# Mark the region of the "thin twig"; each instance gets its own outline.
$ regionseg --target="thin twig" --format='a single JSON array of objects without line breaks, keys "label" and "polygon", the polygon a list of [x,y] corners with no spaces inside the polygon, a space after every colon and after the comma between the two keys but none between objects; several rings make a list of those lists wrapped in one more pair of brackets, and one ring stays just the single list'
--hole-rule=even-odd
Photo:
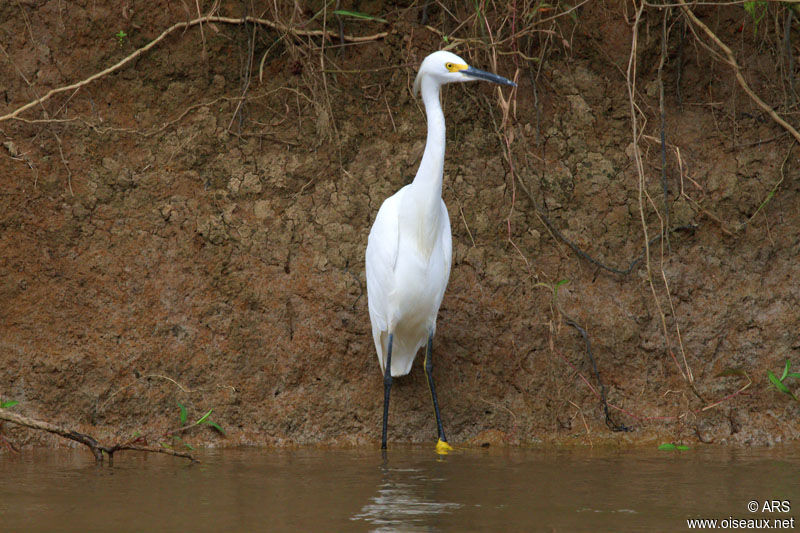
[{"label": "thin twig", "polygon": [[733,393],[728,395],[717,401],[711,404],[704,406],[701,411],[709,410],[734,397],[738,395],[748,388],[752,384],[752,380],[746,372],[744,372],[744,376],[748,379],[748,383]]},{"label": "thin twig", "polygon": [[[637,7],[632,33],[631,48],[626,74],[626,85],[628,90],[631,120],[633,156],[638,178],[638,203],[641,226],[645,239],[645,263],[648,284],[659,315],[667,351],[674,361],[679,371],[685,380],[691,383],[693,378],[679,364],[670,346],[666,317],[653,281],[653,271],[650,253],[650,242],[648,238],[648,226],[645,214],[646,199],[652,202],[645,188],[645,175],[641,151],[639,147],[640,134],[637,116],[639,111],[635,102],[637,53],[639,34],[639,26],[644,8],[644,2]],[[656,209],[656,214],[661,218]]]},{"label": "thin twig", "polygon": [[[669,207],[669,194],[667,178],[666,136],[665,100],[663,76],[663,68],[667,59],[667,21],[669,13],[669,9],[665,9],[663,15],[661,40],[661,54],[658,69],[659,103],[660,123],[661,159],[662,164],[661,173],[661,181],[663,196],[663,202],[665,227],[669,228],[670,224]],[[671,250],[668,232],[664,238],[668,250]]]}]

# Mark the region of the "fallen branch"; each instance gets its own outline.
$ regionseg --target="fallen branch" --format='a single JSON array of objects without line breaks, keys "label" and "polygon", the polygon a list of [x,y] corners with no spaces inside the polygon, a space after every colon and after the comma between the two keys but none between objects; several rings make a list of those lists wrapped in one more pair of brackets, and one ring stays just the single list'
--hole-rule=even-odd
[{"label": "fallen branch", "polygon": [[367,36],[352,36],[344,34],[340,36],[333,32],[318,30],[303,30],[289,27],[277,22],[249,16],[242,18],[235,18],[216,16],[204,16],[193,20],[177,23],[165,30],[156,38],[146,45],[138,49],[112,66],[81,81],[65,86],[53,89],[43,96],[26,104],[7,114],[0,117],[0,122],[14,118],[25,111],[46,101],[56,94],[76,90],[92,82],[121,68],[152,48],[170,34],[179,29],[186,29],[196,25],[206,23],[241,24],[249,23],[259,25],[266,26],[284,33],[288,33],[297,36],[323,37],[329,39],[340,38],[348,42],[363,42],[383,39],[389,32],[383,32]]},{"label": "fallen branch", "polygon": [[159,453],[188,459],[193,462],[199,462],[189,454],[164,447],[147,445],[145,438],[138,437],[125,442],[107,446],[100,443],[92,436],[58,426],[53,424],[14,413],[6,409],[0,409],[0,419],[25,427],[47,432],[86,445],[92,452],[97,463],[103,463],[103,453],[108,454],[109,464],[113,462],[113,454],[118,451],[127,450],[154,453]]},{"label": "fallen branch", "polygon": [[716,34],[701,21],[697,17],[683,0],[677,0],[688,17],[696,26],[703,30],[716,45],[723,50],[727,58],[727,62],[734,70],[737,81],[742,88],[755,103],[770,116],[773,120],[787,131],[800,143],[800,133],[782,118],[753,91],[749,86],[743,76],[740,68],[731,49],[718,38]]}]

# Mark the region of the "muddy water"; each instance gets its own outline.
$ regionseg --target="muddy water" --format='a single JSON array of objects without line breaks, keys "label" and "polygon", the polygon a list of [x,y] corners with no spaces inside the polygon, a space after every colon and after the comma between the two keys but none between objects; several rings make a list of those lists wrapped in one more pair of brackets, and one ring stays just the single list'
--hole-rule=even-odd
[{"label": "muddy water", "polygon": [[[549,452],[522,450],[466,450],[441,458],[434,455],[431,447],[394,447],[384,459],[378,450],[224,450],[201,454],[203,463],[192,465],[167,457],[120,454],[113,467],[95,467],[87,451],[39,451],[0,455],[0,531],[562,531],[686,531],[689,518],[790,520],[800,516],[800,449],[744,450],[707,449],[678,452],[607,451]],[[762,512],[765,499],[785,502],[773,512]],[[759,501],[759,510],[751,514],[746,507],[751,500]]]}]

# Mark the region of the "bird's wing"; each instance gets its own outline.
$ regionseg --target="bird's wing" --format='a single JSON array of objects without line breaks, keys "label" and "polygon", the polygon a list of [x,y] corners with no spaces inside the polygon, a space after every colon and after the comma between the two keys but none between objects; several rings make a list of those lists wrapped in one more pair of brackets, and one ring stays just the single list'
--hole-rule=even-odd
[{"label": "bird's wing", "polygon": [[441,294],[439,297],[439,302],[441,302],[447,285],[448,284],[452,260],[452,239],[449,215],[443,199],[441,202],[442,215],[440,220],[442,225],[441,232],[441,245],[443,250],[445,271]]},{"label": "bird's wing", "polygon": [[398,255],[399,232],[398,221],[399,206],[403,188],[398,193],[386,199],[381,206],[369,234],[366,252],[366,275],[369,311],[374,331],[388,331],[388,305],[390,294],[394,289],[394,270]]}]

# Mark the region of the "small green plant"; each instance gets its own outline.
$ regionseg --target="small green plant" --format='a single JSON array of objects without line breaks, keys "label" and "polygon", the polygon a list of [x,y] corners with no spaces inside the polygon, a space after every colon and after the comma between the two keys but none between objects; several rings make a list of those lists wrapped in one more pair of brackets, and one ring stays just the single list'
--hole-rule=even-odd
[{"label": "small green plant", "polygon": [[743,3],[743,7],[747,13],[751,16],[754,24],[754,35],[757,34],[758,24],[763,19],[767,12],[767,1],[763,0],[748,0]]},{"label": "small green plant", "polygon": [[162,442],[161,446],[167,448],[171,448],[173,444],[181,445],[190,450],[195,450],[192,446],[184,441],[179,435],[189,430],[194,427],[202,425],[208,425],[223,435],[225,435],[225,432],[220,425],[210,419],[213,409],[209,410],[195,422],[187,425],[188,421],[188,416],[186,407],[180,403],[176,403],[179,408],[179,415],[180,427],[166,434],[172,439],[172,444]]},{"label": "small green plant", "polygon": [[767,371],[768,378],[772,385],[781,392],[790,396],[796,401],[800,401],[796,395],[791,391],[784,381],[788,378],[800,379],[800,373],[796,372],[789,372],[790,368],[790,361],[787,357],[783,371],[782,376],[779,378],[770,371]]},{"label": "small green plant", "polygon": [[203,415],[194,425],[199,425],[204,424],[210,426],[225,436],[225,431],[215,422],[209,419],[210,416],[214,409],[211,409]]},{"label": "small green plant", "polygon": [[10,408],[15,406],[20,402],[16,401],[1,401],[0,404],[0,408],[5,409]]},{"label": "small green plant", "polygon": [[569,283],[569,279],[562,279],[556,283],[553,289],[553,301],[557,300],[557,296],[558,290],[561,286]]},{"label": "small green plant", "polygon": [[657,447],[659,451],[682,451],[689,450],[689,447],[685,445],[676,445],[672,443],[663,443]]},{"label": "small green plant", "polygon": [[119,31],[119,32],[114,35],[117,39],[119,46],[122,47],[128,35],[122,30]]}]

